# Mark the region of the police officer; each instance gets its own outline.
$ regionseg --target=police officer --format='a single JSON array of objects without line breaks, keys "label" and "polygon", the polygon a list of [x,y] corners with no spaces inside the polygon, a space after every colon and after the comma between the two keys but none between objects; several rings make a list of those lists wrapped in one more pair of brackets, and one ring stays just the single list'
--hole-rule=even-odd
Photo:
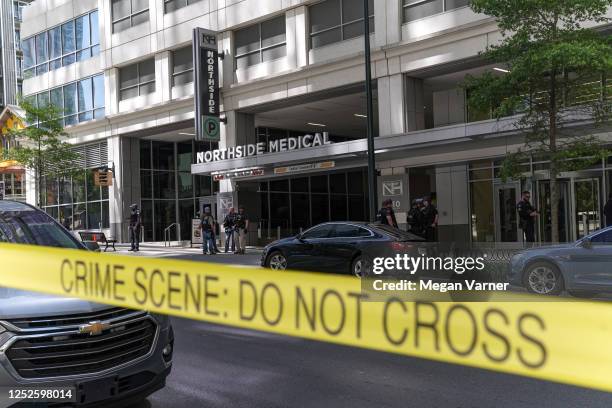
[{"label": "police officer", "polygon": [[131,211],[129,225],[129,234],[131,245],[131,249],[128,251],[132,251],[136,252],[139,251],[140,231],[142,224],[142,220],[140,211],[137,204],[132,204],[130,207]]},{"label": "police officer", "polygon": [[231,252],[235,252],[235,222],[236,216],[234,207],[230,207],[228,214],[224,217],[223,225],[226,237],[225,246],[225,253],[228,253],[230,249],[231,244]]},{"label": "police officer", "polygon": [[215,255],[214,240],[214,233],[215,221],[211,213],[210,207],[204,207],[204,214],[200,221],[200,228],[202,232],[203,241],[202,248],[203,254],[206,255],[208,249],[211,255]]},{"label": "police officer", "polygon": [[245,254],[249,224],[249,218],[245,212],[245,208],[241,206],[238,213],[235,218],[235,225],[234,230],[238,237],[236,248],[236,254]]},{"label": "police officer", "polygon": [[526,244],[527,243],[535,243],[535,219],[539,214],[531,204],[530,201],[531,195],[529,191],[523,191],[521,200],[516,206],[518,213],[519,217],[520,227],[523,231]]},{"label": "police officer", "polygon": [[431,202],[431,198],[426,196],[423,200],[422,217],[423,215],[423,228],[425,239],[429,242],[436,242],[436,230],[438,225],[439,217],[438,212],[436,208]]},{"label": "police officer", "polygon": [[386,199],[382,204],[382,208],[380,209],[378,217],[381,223],[380,224],[393,226],[394,228],[398,228],[398,226],[393,208],[392,209],[393,203],[391,199]]},{"label": "police officer", "polygon": [[422,200],[416,199],[412,201],[411,208],[407,215],[408,219],[409,231],[417,235],[423,235],[423,214],[421,210]]}]

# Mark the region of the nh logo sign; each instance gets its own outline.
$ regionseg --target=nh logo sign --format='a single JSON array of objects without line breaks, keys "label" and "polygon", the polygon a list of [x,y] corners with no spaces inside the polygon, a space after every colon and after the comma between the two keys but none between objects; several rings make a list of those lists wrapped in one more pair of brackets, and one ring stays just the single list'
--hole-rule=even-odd
[{"label": "nh logo sign", "polygon": [[398,196],[403,195],[403,184],[402,180],[394,180],[392,181],[383,181],[382,188],[383,192],[383,196]]},{"label": "nh logo sign", "polygon": [[214,49],[216,49],[216,45],[217,41],[216,35],[212,35],[204,33],[201,33],[200,38],[200,46],[210,48],[211,46],[215,46]]}]

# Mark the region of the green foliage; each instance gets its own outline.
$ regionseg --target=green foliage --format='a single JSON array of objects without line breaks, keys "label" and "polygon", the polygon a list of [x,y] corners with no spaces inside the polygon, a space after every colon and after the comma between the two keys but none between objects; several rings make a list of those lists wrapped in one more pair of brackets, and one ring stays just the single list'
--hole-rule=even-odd
[{"label": "green foliage", "polygon": [[46,176],[53,177],[72,175],[78,171],[74,164],[78,158],[78,154],[74,152],[70,144],[64,142],[67,136],[62,125],[60,112],[53,106],[36,107],[27,101],[22,101],[20,105],[25,112],[25,120],[28,126],[20,129],[14,129],[10,132],[9,136],[18,142],[18,146],[4,152],[5,159],[14,160],[34,171],[37,186],[40,186],[41,179]]},{"label": "green foliage", "polygon": [[26,123],[33,124],[20,129],[11,130],[10,136],[19,142],[19,146],[11,149],[6,153],[8,159],[15,160],[28,168],[35,170],[40,174],[51,176],[57,176],[69,174],[74,170],[74,162],[78,157],[69,144],[64,141],[66,137],[61,120],[61,116],[59,112],[54,106],[36,107],[25,100],[20,104],[26,115]]},{"label": "green foliage", "polygon": [[606,93],[606,83],[612,75],[612,36],[583,27],[591,21],[605,24],[607,8],[612,7],[612,0],[471,0],[474,11],[495,17],[503,35],[502,42],[488,48],[484,55],[489,61],[502,65],[509,73],[488,72],[478,77],[468,77],[464,85],[469,91],[469,107],[476,110],[491,109],[495,118],[521,114],[515,127],[525,136],[525,144],[519,151],[508,155],[502,169],[502,178],[518,178],[522,172],[517,164],[530,156],[550,161],[552,179],[561,171],[580,170],[609,155],[609,151],[592,135],[578,135],[569,124],[581,121],[599,123],[611,119],[611,98]]}]

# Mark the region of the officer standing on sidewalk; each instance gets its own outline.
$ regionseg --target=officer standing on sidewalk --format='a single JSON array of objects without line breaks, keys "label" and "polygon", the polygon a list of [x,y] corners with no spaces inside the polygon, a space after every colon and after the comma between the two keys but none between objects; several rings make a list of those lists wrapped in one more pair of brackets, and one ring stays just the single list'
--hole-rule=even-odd
[{"label": "officer standing on sidewalk", "polygon": [[226,238],[225,243],[225,253],[228,253],[230,249],[231,244],[231,252],[235,252],[236,247],[235,244],[235,222],[236,216],[234,207],[230,207],[228,214],[225,217],[223,223]]},{"label": "officer standing on sidewalk", "polygon": [[203,216],[200,223],[200,228],[202,232],[202,236],[203,240],[202,249],[204,256],[209,251],[211,255],[215,255],[214,242],[213,244],[214,236],[214,231],[215,221],[210,212],[210,207],[205,207]]},{"label": "officer standing on sidewalk", "polygon": [[410,232],[416,235],[423,236],[423,214],[421,210],[422,200],[416,199],[412,201],[412,205],[410,210],[407,216],[409,228]]},{"label": "officer standing on sidewalk", "polygon": [[235,232],[238,236],[236,254],[245,254],[246,247],[249,222],[248,216],[246,215],[244,207],[241,206],[238,213],[235,218]]},{"label": "officer standing on sidewalk", "polygon": [[387,199],[382,203],[382,207],[379,211],[378,218],[381,224],[391,226],[398,229],[398,226],[393,208],[393,202],[391,199]]},{"label": "officer standing on sidewalk", "polygon": [[129,236],[131,244],[131,248],[129,251],[139,252],[140,231],[142,224],[142,220],[140,212],[137,204],[132,204],[130,207],[131,211],[129,225]]},{"label": "officer standing on sidewalk", "polygon": [[436,242],[436,231],[438,224],[439,219],[439,215],[437,210],[435,206],[431,203],[431,197],[427,197],[423,199],[423,210],[422,208],[423,216],[424,232],[426,240],[429,242]]},{"label": "officer standing on sidewalk", "polygon": [[516,205],[520,221],[520,227],[523,231],[525,240],[526,243],[531,244],[535,242],[535,218],[539,215],[535,208],[530,204],[531,193],[528,191],[523,191],[521,201]]}]

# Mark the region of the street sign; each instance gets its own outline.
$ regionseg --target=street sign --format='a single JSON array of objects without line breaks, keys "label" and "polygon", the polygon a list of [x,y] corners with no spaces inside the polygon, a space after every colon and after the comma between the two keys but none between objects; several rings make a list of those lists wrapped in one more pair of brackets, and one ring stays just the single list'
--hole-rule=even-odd
[{"label": "street sign", "polygon": [[202,116],[203,128],[203,140],[211,140],[218,141],[220,138],[219,130],[220,132],[220,121],[218,117],[212,116]]},{"label": "street sign", "polygon": [[218,61],[219,57],[216,32],[200,28],[195,28],[193,32],[193,39],[194,81],[196,140],[207,141],[220,141],[220,121],[219,117],[220,113],[219,78],[219,65]]},{"label": "street sign", "polygon": [[94,185],[98,187],[108,187],[112,186],[113,175],[112,171],[96,170],[94,172]]},{"label": "street sign", "polygon": [[191,241],[192,245],[195,244],[202,244],[203,240],[200,228],[200,219],[198,218],[194,218],[196,219],[192,219],[192,234]]}]

